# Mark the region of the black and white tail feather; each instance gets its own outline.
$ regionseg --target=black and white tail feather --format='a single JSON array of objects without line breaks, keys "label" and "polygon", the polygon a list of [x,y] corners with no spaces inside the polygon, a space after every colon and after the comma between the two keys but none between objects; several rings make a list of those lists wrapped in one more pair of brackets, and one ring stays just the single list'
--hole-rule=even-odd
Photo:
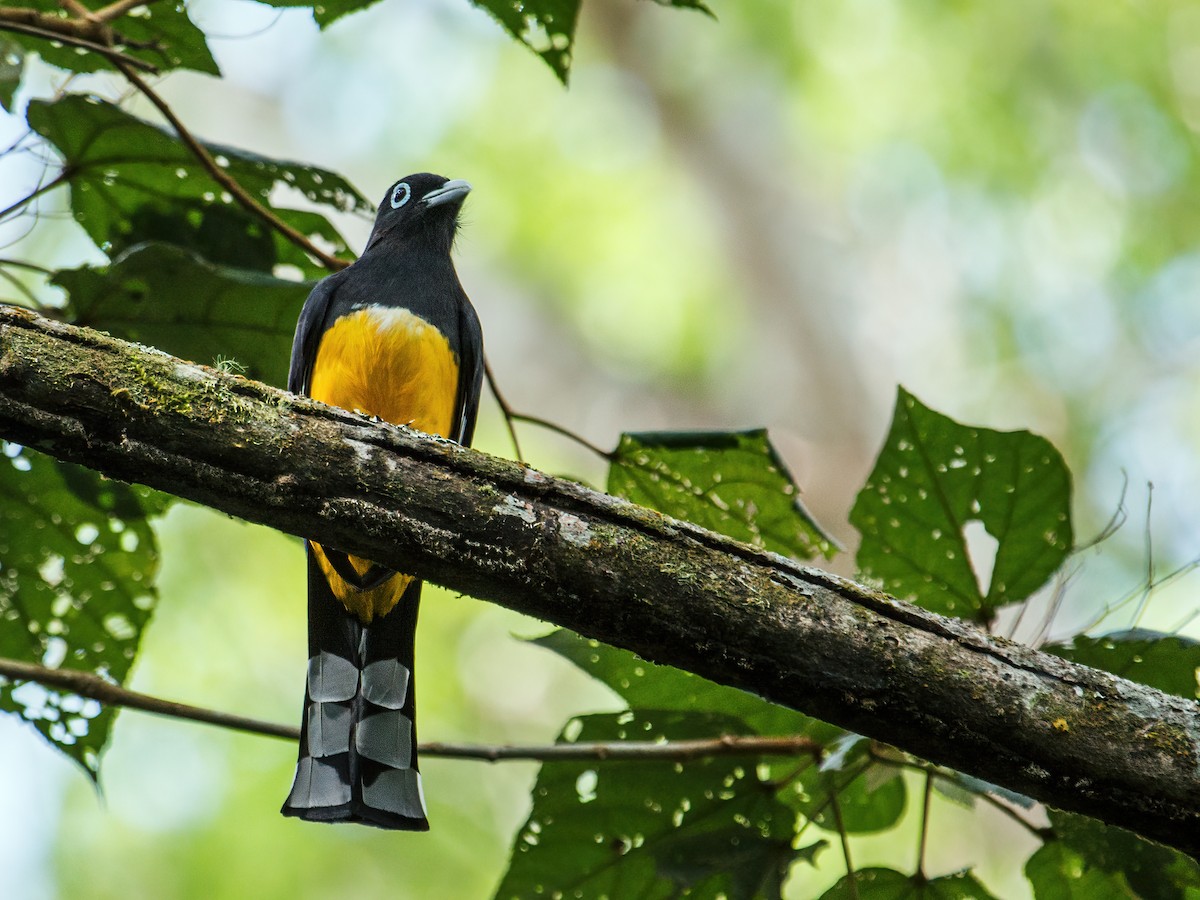
[{"label": "black and white tail feather", "polygon": [[414,643],[421,583],[414,579],[393,610],[366,628],[335,598],[310,546],[307,550],[309,591],[309,655],[299,757],[294,782],[282,812],[308,821],[357,822],[390,829],[427,830],[428,824],[416,750],[414,671]]}]

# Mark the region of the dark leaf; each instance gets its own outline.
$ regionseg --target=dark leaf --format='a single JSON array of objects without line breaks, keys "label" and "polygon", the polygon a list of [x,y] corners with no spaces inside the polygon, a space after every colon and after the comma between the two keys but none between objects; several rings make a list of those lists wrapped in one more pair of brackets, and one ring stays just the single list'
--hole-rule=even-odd
[{"label": "dark leaf", "polygon": [[812,518],[799,499],[800,490],[772,446],[764,429],[742,432],[694,432],[623,434],[609,469],[607,492],[734,538],[792,558],[808,560],[820,555],[832,558],[837,547]]},{"label": "dark leaf", "polygon": [[932,879],[924,879],[888,869],[873,868],[859,871],[853,875],[845,876],[822,896],[822,900],[902,900],[991,900],[992,895],[967,871]]},{"label": "dark leaf", "polygon": [[[204,33],[191,22],[184,3],[148,3],[112,23],[117,43],[114,49],[165,70],[185,68],[213,75],[220,74],[207,45]],[[109,58],[101,54],[37,37],[12,33],[11,38],[42,57],[48,63],[70,71],[83,73],[115,68]],[[22,0],[21,6],[66,17],[57,0]]]},{"label": "dark leaf", "polygon": [[[544,762],[534,789],[531,816],[517,836],[509,868],[495,896],[501,899],[543,896],[670,898],[685,894],[693,898],[777,898],[793,858],[794,813],[774,800],[772,787],[758,780],[752,760],[717,758],[677,765],[669,762]],[[569,723],[560,741],[685,740],[738,730],[741,723],[727,717],[695,713],[644,711],[582,717]]]},{"label": "dark leaf", "polygon": [[236,362],[239,374],[285,387],[291,343],[296,319],[312,284],[285,281],[265,274],[213,265],[190,252],[167,244],[143,244],[131,249],[105,268],[83,268],[56,273],[52,281],[68,292],[73,321],[127,339],[154,346],[180,357],[208,365]]},{"label": "dark leaf", "polygon": [[[88,470],[72,466],[0,441],[0,586],[0,656],[55,667],[60,666],[98,674],[118,684],[125,680],[156,599],[153,583],[157,568],[156,542],[147,517],[161,513],[169,499],[160,494],[108,480]],[[31,683],[4,682],[0,684],[0,708],[18,713],[95,778],[116,710],[69,693]]]},{"label": "dark leaf", "polygon": [[663,6],[697,10],[715,19],[715,15],[709,6],[701,0],[652,0],[657,4]]},{"label": "dark leaf", "polygon": [[9,112],[13,111],[13,99],[16,91],[19,86],[24,67],[24,53],[22,47],[5,36],[0,36],[0,107]]},{"label": "dark leaf", "polygon": [[[1132,890],[1131,895],[1146,900],[1182,900],[1186,897],[1194,897],[1200,888],[1200,864],[1181,853],[1151,842],[1116,826],[1107,825],[1083,816],[1053,810],[1049,813],[1051,826],[1062,845],[1079,856],[1083,862],[1083,875],[1092,870],[1111,876],[1120,875]],[[1065,897],[1086,896],[1082,893],[1063,893]],[[1027,865],[1027,875],[1034,881]]]},{"label": "dark leaf", "polygon": [[1067,645],[1047,645],[1044,650],[1066,659],[1089,666],[1190,699],[1200,698],[1196,673],[1200,666],[1200,643],[1188,638],[1140,629],[1096,637],[1076,636]]},{"label": "dark leaf", "polygon": [[[519,42],[524,44],[545,61],[565,85],[568,78],[576,21],[581,0],[469,0],[472,4],[488,12]],[[277,7],[312,7],[314,19],[322,29],[346,15],[373,5],[376,0],[325,0],[321,3],[299,0],[263,0],[269,5]],[[693,5],[686,1],[670,5]]]},{"label": "dark leaf", "polygon": [[719,713],[736,718],[754,733],[762,735],[807,734],[824,743],[844,733],[840,730],[741,690],[717,684],[695,675],[669,666],[662,666],[640,659],[630,652],[582,637],[568,630],[558,630],[532,642],[562,656],[609,687],[634,709],[646,708]]},{"label": "dark leaf", "polygon": [[473,4],[488,11],[518,41],[524,44],[545,61],[563,83],[567,83],[572,60],[573,47],[580,0],[523,0],[516,2],[509,0],[470,0]]},{"label": "dark leaf", "polygon": [[[31,101],[27,115],[30,126],[54,145],[64,160],[61,179],[70,185],[72,214],[100,249],[112,256],[141,242],[167,240],[197,251],[211,261],[269,272],[278,264],[292,264],[308,277],[324,273],[305,253],[239,205],[218,186],[178,138],[105,102],[69,94],[55,102]],[[345,240],[324,217],[314,212],[281,208],[270,202],[276,188],[293,188],[313,203],[339,211],[374,212],[374,206],[337,174],[301,164],[270,159],[229,147],[207,145],[217,161],[247,192],[304,235],[325,242],[335,254],[350,256]]]},{"label": "dark leaf", "polygon": [[[888,591],[937,612],[988,623],[998,607],[1026,599],[1059,567],[1072,546],[1070,474],[1057,450],[1047,440],[1025,431],[1003,432],[963,425],[926,407],[901,387],[890,432],[874,469],[851,511],[851,521],[863,535],[858,557],[859,568]],[[979,522],[997,542],[990,582],[982,592],[963,529],[972,522]]]}]

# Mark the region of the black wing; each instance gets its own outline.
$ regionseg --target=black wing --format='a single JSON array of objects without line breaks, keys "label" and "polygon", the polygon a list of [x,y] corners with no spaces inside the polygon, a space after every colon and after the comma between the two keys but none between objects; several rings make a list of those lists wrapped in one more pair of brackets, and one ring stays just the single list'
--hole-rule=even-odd
[{"label": "black wing", "polygon": [[483,339],[480,323],[473,307],[464,295],[460,305],[459,320],[460,354],[456,412],[453,438],[462,445],[469,446],[473,438],[484,370]]},{"label": "black wing", "polygon": [[334,275],[323,279],[315,285],[304,303],[298,320],[292,348],[287,388],[292,393],[307,394],[312,370],[334,293]]}]

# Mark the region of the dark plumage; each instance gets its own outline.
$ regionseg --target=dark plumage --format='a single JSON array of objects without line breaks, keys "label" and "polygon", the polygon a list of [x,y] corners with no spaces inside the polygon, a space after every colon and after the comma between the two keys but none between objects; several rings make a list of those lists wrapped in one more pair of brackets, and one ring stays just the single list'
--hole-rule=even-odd
[{"label": "dark plumage", "polygon": [[[318,282],[308,298],[298,320],[291,360],[288,390],[469,444],[472,439],[483,371],[482,336],[478,319],[456,276],[450,254],[468,184],[423,172],[398,181],[385,195],[362,257],[349,267]],[[355,821],[387,828],[424,830],[428,828],[417,762],[413,665],[420,582],[407,575],[311,542],[306,545],[308,561],[309,663],[297,776],[282,813],[313,821]]]}]

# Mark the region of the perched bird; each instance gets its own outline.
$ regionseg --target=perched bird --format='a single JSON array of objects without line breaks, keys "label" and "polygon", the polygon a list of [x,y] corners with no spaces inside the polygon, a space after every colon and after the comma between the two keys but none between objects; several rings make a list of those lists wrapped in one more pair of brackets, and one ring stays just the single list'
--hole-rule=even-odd
[{"label": "perched bird", "polygon": [[[469,183],[422,172],[395,183],[383,198],[363,255],[349,267],[318,282],[298,317],[287,388],[321,401],[469,444],[473,435],[483,370],[482,336],[478,318],[457,277],[450,254]],[[363,823],[390,829],[429,829],[417,761],[413,675],[415,634],[421,583],[413,577],[311,541],[306,544],[308,572],[309,655],[299,756],[294,783],[281,812],[311,821]]]}]

